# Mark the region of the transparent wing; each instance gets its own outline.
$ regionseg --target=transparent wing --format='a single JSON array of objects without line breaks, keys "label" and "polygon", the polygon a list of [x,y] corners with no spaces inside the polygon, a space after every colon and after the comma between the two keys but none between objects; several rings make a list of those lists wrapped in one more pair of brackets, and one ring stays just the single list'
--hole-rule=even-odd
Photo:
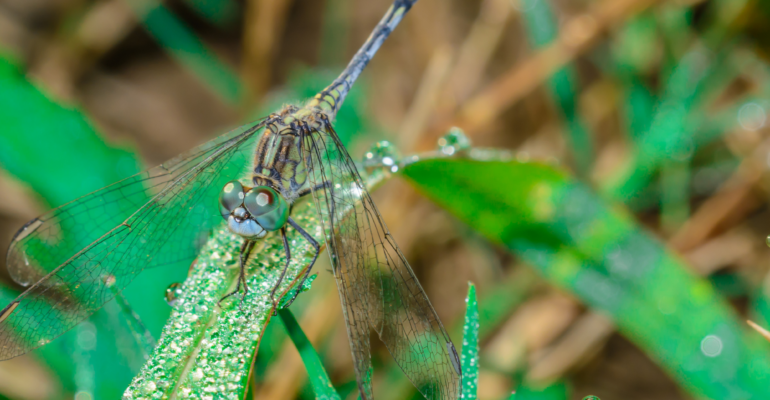
[{"label": "transparent wing", "polygon": [[250,164],[257,131],[265,125],[262,121],[234,130],[164,164],[99,190],[53,210],[30,222],[18,232],[9,249],[7,263],[14,279],[25,285],[35,282],[11,304],[5,313],[0,312],[0,361],[11,358],[43,345],[72,328],[104,305],[146,268],[179,263],[189,265],[215,225],[221,222],[217,201],[219,192],[227,181],[240,178]]},{"label": "transparent wing", "polygon": [[460,370],[457,353],[428,298],[386,227],[353,162],[331,127],[327,126],[326,131],[314,133],[304,139],[303,148],[311,187],[315,187],[313,195],[323,223],[345,316],[360,392],[367,400],[372,398],[371,382],[370,329],[375,330],[399,366],[420,392],[428,399],[456,400],[459,394]]}]

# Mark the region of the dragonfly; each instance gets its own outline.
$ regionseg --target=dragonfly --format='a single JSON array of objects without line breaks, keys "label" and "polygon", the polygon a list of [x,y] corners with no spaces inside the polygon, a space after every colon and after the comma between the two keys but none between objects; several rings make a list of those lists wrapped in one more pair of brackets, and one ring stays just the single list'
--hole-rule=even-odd
[{"label": "dragonfly", "polygon": [[[161,165],[111,185],[55,209],[25,224],[12,240],[7,257],[9,274],[27,289],[0,312],[0,360],[10,359],[44,345],[83,321],[116,296],[144,269],[192,262],[210,231],[221,223],[243,239],[237,288],[222,299],[247,292],[245,263],[258,240],[273,232],[282,236],[287,261],[292,256],[286,234],[288,228],[298,231],[315,249],[315,254],[298,287],[303,287],[322,246],[290,215],[293,202],[311,195],[321,221],[341,300],[361,398],[372,399],[370,333],[375,331],[404,373],[427,399],[458,399],[461,371],[457,351],[416,276],[388,230],[355,165],[331,124],[354,82],[388,36],[418,0],[396,0],[339,77],[302,107],[290,105],[261,119],[223,135]],[[236,160],[250,160],[249,182],[242,182],[243,171],[232,167]],[[274,300],[277,284],[270,295]]]}]

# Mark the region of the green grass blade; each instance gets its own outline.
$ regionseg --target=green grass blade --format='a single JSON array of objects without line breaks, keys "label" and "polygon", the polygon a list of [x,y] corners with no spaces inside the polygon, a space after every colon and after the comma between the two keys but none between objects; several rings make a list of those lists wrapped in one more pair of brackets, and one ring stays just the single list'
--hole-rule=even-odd
[{"label": "green grass blade", "polygon": [[236,21],[242,10],[240,4],[234,0],[185,0],[185,3],[189,5],[199,16],[220,27],[225,28]]},{"label": "green grass blade", "polygon": [[517,162],[433,159],[415,163],[404,168],[403,173],[419,190],[490,239],[520,256],[552,283],[570,291],[590,306],[610,316],[623,334],[642,348],[694,396],[729,400],[750,397],[764,398],[770,396],[770,377],[752,372],[770,368],[770,360],[766,355],[770,346],[761,339],[746,333],[744,325],[726,301],[718,295],[709,282],[693,275],[677,256],[649,234],[616,204],[609,204],[589,188],[547,165]]},{"label": "green grass blade", "polygon": [[479,313],[475,285],[469,281],[468,295],[466,299],[466,313],[464,326],[462,348],[461,352],[462,378],[462,399],[472,399],[477,399],[479,366]]},{"label": "green grass blade", "polygon": [[339,395],[334,388],[329,377],[324,368],[319,356],[297,322],[295,318],[289,309],[281,309],[278,313],[285,327],[288,334],[298,351],[302,359],[307,371],[311,385],[315,393],[316,399],[327,400],[335,400],[340,399]]},{"label": "green grass blade", "polygon": [[[577,93],[576,72],[572,66],[568,65],[554,73],[548,80],[548,85],[552,96],[564,118],[566,124],[567,138],[571,146],[577,168],[581,175],[587,174],[591,166],[593,157],[593,146],[589,132],[577,109],[578,99]],[[522,12],[529,41],[534,47],[539,48],[546,46],[556,39],[558,34],[558,23],[547,0],[522,0]]]},{"label": "green grass blade", "polygon": [[[542,287],[542,282],[532,271],[525,269],[520,269],[501,282],[482,293],[478,311],[480,319],[485,323],[479,327],[479,339],[483,340],[491,335],[501,324],[505,322],[511,313],[534,292]],[[412,394],[417,393],[414,387],[397,365],[393,361],[385,374],[386,380],[384,386],[390,389],[382,394],[381,398],[385,400],[397,400],[408,398]],[[452,324],[449,335],[453,338],[461,338],[465,327],[464,320],[459,320]]]},{"label": "green grass blade", "polygon": [[134,0],[124,0],[132,8],[148,31],[166,51],[190,71],[224,100],[233,105],[237,105],[242,97],[241,88],[243,87],[238,76],[231,67],[219,61],[215,53],[207,48],[204,43],[199,40],[192,30],[188,27],[165,6],[153,0],[146,2],[138,2]]},{"label": "green grass blade", "polygon": [[509,400],[567,400],[569,397],[569,387],[564,381],[557,381],[557,382],[549,384],[545,386],[532,386],[525,384],[517,388],[514,393],[510,396]]},{"label": "green grass blade", "polygon": [[[249,290],[241,303],[238,296],[234,296],[218,305],[220,299],[236,287],[240,248],[242,239],[231,233],[222,225],[207,242],[190,271],[180,296],[154,352],[123,395],[125,400],[150,398],[159,399],[208,397],[218,393],[225,398],[244,398],[252,365],[266,327],[275,310],[270,294],[282,273],[286,260],[281,235],[274,234],[258,241],[247,264],[247,283]],[[285,293],[291,289],[312,259],[315,249],[295,230],[288,230],[288,242],[293,244],[291,261],[282,284],[276,293]],[[324,240],[313,202],[306,198],[294,204],[292,217],[321,244]],[[367,187],[371,189],[383,179],[384,175],[378,173],[367,178]]]}]

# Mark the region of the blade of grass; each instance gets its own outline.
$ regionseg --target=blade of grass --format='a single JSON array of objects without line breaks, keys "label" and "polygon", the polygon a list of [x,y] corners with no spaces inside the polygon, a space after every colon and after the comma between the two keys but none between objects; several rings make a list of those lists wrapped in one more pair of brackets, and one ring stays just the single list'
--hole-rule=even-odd
[{"label": "blade of grass", "polygon": [[[551,94],[565,120],[567,137],[580,175],[585,175],[590,169],[593,157],[593,144],[587,128],[577,109],[576,78],[576,73],[571,64],[566,64],[547,79]],[[541,49],[553,43],[558,37],[558,25],[548,0],[523,0],[522,5],[522,12],[530,43],[537,49]],[[583,26],[584,30],[577,32],[571,32],[572,35],[584,35],[591,27]]]},{"label": "blade of grass", "polygon": [[477,399],[479,366],[479,313],[475,285],[469,281],[468,294],[466,300],[466,312],[464,326],[463,339],[461,352],[462,378],[462,390],[461,399]]},{"label": "blade of grass", "polygon": [[770,345],[745,332],[735,313],[706,280],[695,278],[681,260],[635,223],[632,218],[615,204],[608,204],[588,188],[549,166],[534,163],[464,160],[427,160],[406,166],[402,172],[419,190],[493,241],[499,243],[524,259],[551,282],[573,292],[587,304],[611,317],[622,332],[660,363],[681,385],[695,396],[725,399],[741,399],[748,393],[759,398],[770,395],[770,377],[757,375],[751,371],[770,367],[770,360],[765,356]]},{"label": "blade of grass", "polygon": [[225,28],[236,21],[240,11],[240,4],[233,0],[185,0],[185,3],[189,5],[198,15],[221,28]]},{"label": "blade of grass", "polygon": [[569,397],[569,388],[567,384],[561,381],[544,386],[530,386],[525,384],[517,388],[514,393],[510,396],[509,400],[567,400]]},{"label": "blade of grass", "polygon": [[237,105],[242,97],[241,89],[243,86],[233,69],[220,61],[214,52],[208,49],[192,31],[164,5],[155,0],[124,0],[132,9],[148,32],[155,38],[162,47],[184,67],[190,70],[197,78],[225,101],[232,105]]},{"label": "blade of grass", "polygon": [[[501,324],[505,322],[511,313],[534,292],[543,286],[542,281],[531,271],[527,269],[519,269],[498,284],[482,293],[478,311],[480,320],[484,322],[479,328],[479,339],[483,340],[489,337]],[[392,400],[408,398],[416,392],[413,385],[408,381],[403,373],[395,363],[391,363],[386,374],[386,382],[384,386],[390,389],[381,396],[384,400]],[[449,330],[451,338],[457,338],[463,337],[464,319],[455,321]]]},{"label": "blade of grass", "polygon": [[295,345],[305,365],[316,399],[329,400],[340,399],[339,395],[334,388],[324,368],[319,356],[297,322],[290,310],[285,308],[278,311],[280,317],[289,336]]},{"label": "blade of grass", "polygon": [[[286,260],[280,235],[271,235],[258,242],[247,265],[247,284],[250,289],[240,301],[236,295],[218,305],[219,300],[236,287],[241,239],[227,230],[224,225],[217,229],[204,247],[183,286],[183,290],[153,354],[125,392],[124,399],[128,400],[149,397],[163,399],[212,396],[215,392],[228,398],[244,398],[253,363],[266,326],[276,310],[269,295],[282,273]],[[292,257],[281,286],[276,293],[285,294],[291,289],[312,259],[314,251],[311,245],[294,230],[287,232],[289,242],[293,244]],[[294,204],[292,217],[320,243],[324,243],[322,231],[312,201],[305,199]],[[371,189],[385,178],[384,174],[375,172],[366,179],[367,187]]]}]

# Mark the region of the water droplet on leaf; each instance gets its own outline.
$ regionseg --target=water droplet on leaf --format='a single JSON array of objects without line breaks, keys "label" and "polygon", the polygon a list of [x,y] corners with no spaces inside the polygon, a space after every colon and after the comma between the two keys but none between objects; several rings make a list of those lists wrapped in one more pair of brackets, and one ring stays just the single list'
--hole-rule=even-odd
[{"label": "water droplet on leaf", "polygon": [[165,299],[168,304],[173,307],[181,296],[182,294],[182,288],[180,283],[173,283],[165,290]]},{"label": "water droplet on leaf", "polygon": [[379,168],[383,168],[394,173],[398,171],[401,160],[401,155],[396,146],[387,141],[381,141],[374,144],[364,155],[362,162],[367,171],[371,171]]},{"label": "water droplet on leaf", "polygon": [[453,126],[448,133],[441,137],[438,141],[438,148],[441,153],[445,155],[450,156],[467,151],[471,148],[471,141],[465,134],[462,129]]}]

